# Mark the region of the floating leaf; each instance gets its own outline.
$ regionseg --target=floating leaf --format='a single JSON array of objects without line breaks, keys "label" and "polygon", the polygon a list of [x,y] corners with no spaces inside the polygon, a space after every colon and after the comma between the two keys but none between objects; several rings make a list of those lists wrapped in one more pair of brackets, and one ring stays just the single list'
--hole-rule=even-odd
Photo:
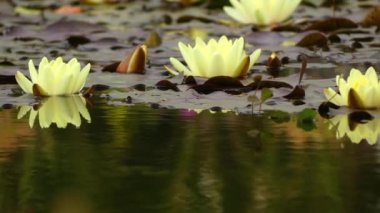
[{"label": "floating leaf", "polygon": [[116,72],[117,67],[119,66],[120,62],[114,62],[114,63],[107,65],[104,67],[102,69],[103,72]]},{"label": "floating leaf", "polygon": [[272,120],[277,123],[281,123],[290,121],[290,117],[291,117],[289,113],[281,111],[271,111],[269,117]]},{"label": "floating leaf", "polygon": [[0,75],[0,84],[17,84],[16,80],[14,75],[9,76],[7,75]]},{"label": "floating leaf", "polygon": [[178,92],[180,91],[176,84],[173,83],[167,80],[162,80],[157,83],[156,84],[157,89],[164,91],[168,90],[172,90]]},{"label": "floating leaf", "polygon": [[361,24],[364,28],[365,27],[377,26],[379,30],[380,26],[380,6],[378,6],[373,8],[366,14],[366,15],[362,21]]},{"label": "floating leaf", "polygon": [[305,131],[309,131],[316,128],[316,126],[314,122],[314,119],[317,113],[312,109],[308,108],[304,109],[304,110],[297,114],[297,127],[304,129]]},{"label": "floating leaf", "polygon": [[255,90],[265,88],[293,88],[293,86],[285,82],[277,81],[262,80],[259,82],[254,82],[246,86],[251,88],[251,90]]},{"label": "floating leaf", "polygon": [[254,104],[259,104],[260,103],[260,99],[255,95],[251,95],[247,97],[247,100],[253,104],[256,105]]},{"label": "floating leaf", "polygon": [[348,19],[344,18],[339,18],[333,17],[335,18],[330,18],[326,20],[319,21],[314,23],[310,26],[306,28],[306,31],[312,30],[316,30],[324,32],[329,32],[334,31],[339,29],[356,28],[358,27],[358,25],[352,21]]},{"label": "floating leaf", "polygon": [[209,18],[196,16],[190,15],[184,15],[182,16],[177,19],[177,23],[186,23],[190,22],[194,20],[199,21],[205,23],[212,23],[217,21],[214,20]]},{"label": "floating leaf", "polygon": [[216,91],[223,91],[230,94],[240,94],[247,91],[247,89],[240,81],[235,78],[230,77],[226,76],[217,76],[215,77],[209,78],[204,84],[191,87],[193,89],[197,91],[198,93],[203,94],[209,94]]},{"label": "floating leaf", "polygon": [[203,84],[212,85],[217,85],[221,87],[228,88],[235,88],[244,87],[244,86],[240,81],[235,78],[230,77],[226,76],[218,76],[210,78]]},{"label": "floating leaf", "polygon": [[91,43],[91,40],[84,36],[82,36],[72,35],[67,38],[67,40],[70,45],[71,46],[76,48],[77,46],[89,43],[90,41]]},{"label": "floating leaf", "polygon": [[192,76],[184,76],[184,78],[182,82],[182,84],[189,85],[197,85],[197,83],[194,77]]},{"label": "floating leaf", "polygon": [[327,46],[328,39],[327,38],[323,33],[318,32],[314,32],[309,34],[308,34],[296,44],[296,46],[305,47],[313,47],[311,46],[323,47]]},{"label": "floating leaf", "polygon": [[288,94],[284,96],[283,97],[287,99],[303,99],[305,96],[305,91],[300,85],[296,85],[298,86],[295,86],[293,90]]},{"label": "floating leaf", "polygon": [[273,97],[273,95],[272,91],[268,88],[263,88],[261,92],[261,97],[260,99],[261,103],[265,102],[267,100],[272,97]]},{"label": "floating leaf", "polygon": [[340,107],[332,103],[327,101],[328,102],[322,102],[318,108],[318,113],[319,113],[321,117],[326,118],[330,118],[331,116],[329,115],[330,109],[330,108],[335,109],[339,109]]}]

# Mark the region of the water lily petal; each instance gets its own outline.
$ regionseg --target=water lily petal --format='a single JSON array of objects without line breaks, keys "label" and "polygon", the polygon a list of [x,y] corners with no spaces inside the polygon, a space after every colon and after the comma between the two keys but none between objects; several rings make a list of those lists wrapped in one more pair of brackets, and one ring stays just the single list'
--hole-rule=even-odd
[{"label": "water lily petal", "polygon": [[374,86],[378,84],[378,77],[376,72],[374,68],[373,67],[369,67],[366,72],[365,75],[365,76],[369,82],[370,85]]},{"label": "water lily petal", "polygon": [[256,62],[260,56],[261,54],[261,49],[258,49],[254,51],[250,56],[250,61],[249,68],[253,66]]},{"label": "water lily petal", "polygon": [[327,100],[335,104],[336,105],[340,106],[344,106],[348,104],[347,103],[346,100],[343,99],[341,95],[337,94],[338,93],[331,88],[328,88],[323,90],[325,96]]},{"label": "water lily petal", "polygon": [[237,10],[232,7],[226,6],[224,6],[223,9],[227,15],[228,14],[231,17],[237,21],[241,23],[246,24],[250,23],[250,21],[245,17],[244,17],[242,13],[239,13],[241,12]]},{"label": "water lily petal", "polygon": [[186,67],[186,66],[181,63],[178,59],[171,57],[169,60],[174,68],[180,72],[183,72],[185,76],[189,76],[194,74]]},{"label": "water lily petal", "polygon": [[24,91],[27,93],[32,93],[32,86],[33,86],[32,82],[28,79],[19,71],[17,71],[15,77],[18,84],[22,89]]}]

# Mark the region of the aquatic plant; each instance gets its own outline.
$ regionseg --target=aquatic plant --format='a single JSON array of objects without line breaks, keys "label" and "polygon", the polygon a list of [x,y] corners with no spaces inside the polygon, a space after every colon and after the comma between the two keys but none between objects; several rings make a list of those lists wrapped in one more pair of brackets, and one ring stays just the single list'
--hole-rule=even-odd
[{"label": "aquatic plant", "polygon": [[68,97],[60,96],[56,96],[48,97],[42,100],[41,104],[34,106],[21,106],[17,118],[19,119],[23,118],[30,111],[29,122],[30,128],[33,128],[37,114],[38,116],[39,124],[41,128],[47,128],[51,126],[54,122],[58,128],[66,128],[68,124],[71,124],[78,128],[81,126],[81,116],[86,119],[90,124],[91,118],[89,113],[86,107],[86,101],[82,96],[78,95],[66,96]]},{"label": "aquatic plant", "polygon": [[211,39],[206,43],[201,38],[196,38],[194,48],[190,44],[186,45],[180,41],[178,44],[179,49],[188,67],[181,63],[178,59],[171,57],[170,62],[177,71],[165,66],[168,71],[173,74],[178,75],[179,72],[183,72],[185,76],[196,76],[209,78],[211,77],[220,76],[241,77],[245,75],[259,57],[261,53],[261,49],[255,50],[251,55],[247,55],[244,49],[244,39],[241,37],[235,40],[229,40],[226,36],[222,36],[219,40]]},{"label": "aquatic plant", "polygon": [[359,70],[352,68],[346,81],[342,76],[338,75],[336,77],[336,83],[338,88],[338,92],[337,92],[331,88],[324,89],[324,94],[327,99],[334,104],[340,106],[348,106],[349,108],[362,109],[371,109],[380,107],[380,86],[377,74],[374,68],[370,66],[364,75]]},{"label": "aquatic plant", "polygon": [[90,64],[87,64],[81,71],[80,64],[76,58],[71,59],[68,63],[64,63],[61,57],[55,58],[57,59],[49,61],[45,56],[41,61],[38,67],[38,72],[36,69],[32,60],[29,61],[29,69],[31,81],[24,76],[19,70],[15,76],[17,82],[22,89],[27,93],[33,94],[37,96],[44,96],[67,95],[78,93],[84,85],[90,70]]},{"label": "aquatic plant", "polygon": [[230,0],[231,6],[226,6],[223,8],[226,13],[234,19],[239,22],[246,24],[255,24],[261,26],[265,26],[277,24],[283,21],[289,17],[295,10],[299,4],[300,4],[301,0]]}]

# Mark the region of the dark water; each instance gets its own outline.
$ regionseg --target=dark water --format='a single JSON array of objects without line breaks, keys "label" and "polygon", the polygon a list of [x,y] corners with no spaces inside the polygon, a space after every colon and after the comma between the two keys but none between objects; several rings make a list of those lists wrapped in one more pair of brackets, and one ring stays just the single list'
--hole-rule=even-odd
[{"label": "dark water", "polygon": [[80,129],[70,125],[65,129],[56,128],[54,124],[42,130],[36,122],[33,128],[29,127],[27,116],[17,120],[18,109],[0,111],[1,128],[0,151],[0,213],[28,212],[232,212],[378,212],[380,208],[380,153],[378,144],[370,145],[365,141],[355,144],[347,137],[337,140],[335,129],[328,130],[329,123],[319,117],[315,117],[314,129],[309,131],[293,117],[282,119],[269,119],[271,113],[265,113],[259,116],[239,115],[232,113],[212,113],[205,111],[199,114],[185,110],[152,109],[144,106],[116,107],[97,104],[89,108],[91,124],[82,119]]}]

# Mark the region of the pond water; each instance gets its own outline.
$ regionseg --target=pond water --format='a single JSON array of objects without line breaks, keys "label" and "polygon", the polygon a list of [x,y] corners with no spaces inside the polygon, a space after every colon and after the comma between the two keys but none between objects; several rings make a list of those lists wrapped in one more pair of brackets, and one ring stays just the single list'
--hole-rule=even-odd
[{"label": "pond water", "polygon": [[[372,122],[357,125],[354,130],[375,133],[375,139],[356,143],[352,135],[337,139],[336,135],[344,135],[344,118],[338,122],[316,116],[311,122],[301,123],[296,115],[276,112],[265,112],[254,115],[203,111],[199,113],[187,110],[154,109],[143,105],[114,107],[97,100],[88,107],[88,116],[80,121],[66,121],[77,125],[68,124],[67,128],[58,128],[52,123],[49,128],[41,128],[37,118],[32,129],[29,123],[29,114],[20,119],[19,109],[1,110],[0,115],[1,126],[0,153],[0,209],[1,213],[16,212],[239,212],[292,212],[317,210],[323,212],[376,212],[380,210],[380,197],[378,191],[380,184],[380,150],[377,142],[377,133]],[[43,120],[43,112],[51,105],[47,102],[37,108]],[[75,111],[72,115],[86,114],[83,109]]]},{"label": "pond water", "polygon": [[[221,9],[226,0],[204,1],[218,3],[213,6],[202,4],[186,7],[164,0],[121,1],[117,4],[87,5],[85,0],[0,1],[0,149],[0,213],[24,213],[150,212],[380,212],[380,112],[372,111],[368,114],[353,113],[346,108],[334,109],[320,116],[316,111],[326,99],[322,89],[335,87],[335,75],[347,76],[352,68],[357,68],[363,72],[371,66],[380,71],[380,51],[379,0],[358,1],[354,0],[334,1],[337,5],[324,4],[332,1],[308,0],[298,7],[290,19],[280,25],[261,28],[251,24],[237,24]],[[261,47],[263,53],[244,78],[220,81],[222,91],[207,94],[194,90],[194,85],[183,85],[184,75],[172,76],[163,68],[170,65],[170,56],[183,61],[177,42],[193,45],[196,36],[208,41],[225,35],[231,38],[244,37],[247,55]],[[91,70],[84,89],[95,89],[88,100],[78,96],[41,99],[23,93],[14,78],[17,70],[29,76],[28,61],[32,59],[37,66],[42,57],[53,59],[59,56],[66,61],[76,57],[82,66],[91,62]],[[111,69],[143,43],[148,45],[148,54],[143,74],[120,74]],[[263,97],[263,90],[244,90],[258,79],[266,80],[272,94],[258,106],[258,97]],[[268,69],[268,59],[274,51],[283,63],[275,73]],[[72,5],[80,13],[56,12],[66,5]],[[306,94],[299,97],[287,97],[300,86]],[[156,85],[163,80],[171,81],[170,87],[163,88]],[[198,87],[207,79],[195,77]],[[301,67],[307,67],[301,75]]]}]

